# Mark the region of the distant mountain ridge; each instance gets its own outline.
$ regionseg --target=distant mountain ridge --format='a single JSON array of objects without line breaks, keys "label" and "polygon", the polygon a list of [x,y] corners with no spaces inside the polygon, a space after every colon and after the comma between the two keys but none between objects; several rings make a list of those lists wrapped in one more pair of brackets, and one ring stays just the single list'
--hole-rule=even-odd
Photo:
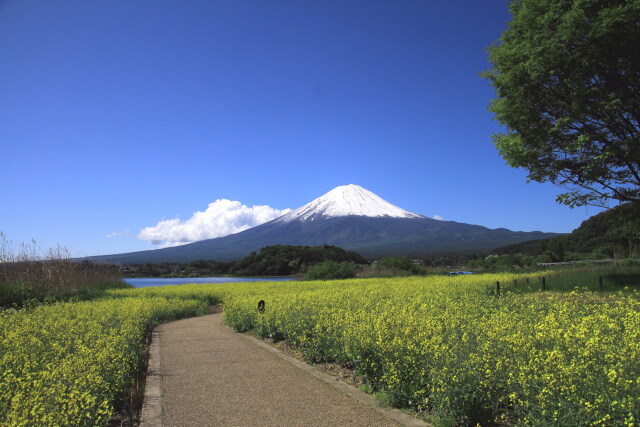
[{"label": "distant mountain ridge", "polygon": [[338,187],[309,203],[272,221],[232,235],[196,242],[182,246],[130,253],[91,257],[93,259],[126,264],[169,262],[188,262],[200,259],[223,261],[237,260],[266,246],[275,245],[305,245],[309,246],[332,245],[357,252],[363,256],[371,258],[393,255],[405,255],[415,257],[438,254],[491,249],[517,243],[557,236],[553,233],[511,231],[503,228],[491,229],[482,226],[432,219],[407,211],[389,203],[373,193],[357,185],[348,185]]}]

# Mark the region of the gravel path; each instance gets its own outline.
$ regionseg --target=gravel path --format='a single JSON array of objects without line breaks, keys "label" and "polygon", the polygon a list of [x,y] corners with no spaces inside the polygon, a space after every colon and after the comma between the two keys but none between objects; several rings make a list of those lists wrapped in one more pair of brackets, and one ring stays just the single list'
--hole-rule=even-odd
[{"label": "gravel path", "polygon": [[[162,414],[153,425],[172,426],[377,426],[423,425],[396,411],[400,416],[388,410],[383,410],[400,421],[396,421],[379,411],[357,400],[319,378],[307,365],[297,367],[285,357],[223,326],[221,313],[168,323],[157,327],[153,335],[159,339],[160,365],[158,369],[160,377]],[[409,418],[409,422],[403,422],[403,416]],[[142,425],[152,425],[143,421]]]}]

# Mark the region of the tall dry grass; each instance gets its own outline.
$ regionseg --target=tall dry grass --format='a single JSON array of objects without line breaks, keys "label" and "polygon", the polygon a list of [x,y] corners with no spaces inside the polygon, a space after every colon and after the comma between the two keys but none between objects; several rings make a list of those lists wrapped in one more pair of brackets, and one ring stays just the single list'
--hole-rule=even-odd
[{"label": "tall dry grass", "polygon": [[4,233],[0,232],[0,307],[17,307],[44,302],[67,300],[71,298],[86,299],[98,296],[106,289],[129,287],[122,279],[120,270],[117,265],[74,260],[67,249],[60,246],[43,251],[39,249],[33,240],[28,244],[22,243],[17,249]]}]

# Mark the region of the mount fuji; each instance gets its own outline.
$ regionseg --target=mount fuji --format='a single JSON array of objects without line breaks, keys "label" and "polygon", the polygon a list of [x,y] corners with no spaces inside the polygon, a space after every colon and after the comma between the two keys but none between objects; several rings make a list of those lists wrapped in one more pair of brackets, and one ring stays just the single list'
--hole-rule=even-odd
[{"label": "mount fuji", "polygon": [[232,235],[200,241],[176,247],[120,254],[92,257],[91,259],[125,264],[171,262],[188,262],[200,259],[223,261],[236,260],[269,245],[302,245],[315,246],[329,244],[356,251],[365,257],[374,258],[392,255],[404,255],[416,257],[439,254],[486,250],[526,241],[554,237],[554,233],[511,231],[503,228],[491,229],[482,226],[433,219],[407,211],[386,201],[375,194],[359,186],[351,184],[337,187],[307,204],[271,221]]},{"label": "mount fuji", "polygon": [[348,216],[402,218],[424,218],[423,216],[409,212],[389,203],[375,194],[357,185],[351,184],[337,187],[322,196],[303,206],[278,218],[273,222],[282,223],[288,223],[296,221],[310,221]]}]

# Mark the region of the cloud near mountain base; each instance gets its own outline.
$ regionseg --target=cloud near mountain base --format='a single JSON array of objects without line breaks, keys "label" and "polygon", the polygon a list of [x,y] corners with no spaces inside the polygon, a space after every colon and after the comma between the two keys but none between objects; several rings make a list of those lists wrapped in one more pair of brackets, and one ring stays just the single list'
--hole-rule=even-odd
[{"label": "cloud near mountain base", "polygon": [[184,221],[177,218],[159,221],[155,226],[147,227],[141,230],[137,237],[150,243],[160,248],[165,247],[177,246],[202,240],[225,236],[236,233],[272,220],[291,211],[290,209],[277,210],[266,205],[248,207],[240,202],[223,199],[219,199],[214,202],[210,203],[205,211],[195,212],[192,217]]}]

